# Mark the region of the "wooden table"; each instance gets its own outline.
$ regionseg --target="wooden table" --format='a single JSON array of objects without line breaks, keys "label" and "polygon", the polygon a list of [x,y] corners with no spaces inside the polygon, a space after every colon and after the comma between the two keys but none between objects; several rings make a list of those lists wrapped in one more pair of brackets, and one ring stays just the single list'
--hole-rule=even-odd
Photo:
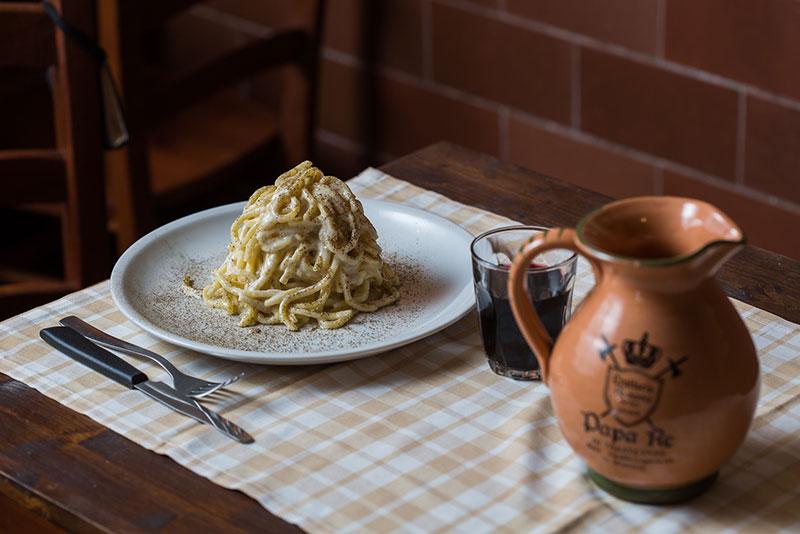
[{"label": "wooden table", "polygon": [[[295,531],[300,529],[277,518],[244,494],[218,486],[167,458],[147,450],[7,376],[0,374],[0,531],[27,526],[44,530],[97,531],[234,529],[260,531]],[[525,222],[548,225],[574,225],[582,215],[608,201],[606,197],[450,144],[440,143],[385,165],[382,169],[396,177],[467,203]],[[728,294],[800,324],[800,262],[750,246],[727,264],[720,277]]]}]

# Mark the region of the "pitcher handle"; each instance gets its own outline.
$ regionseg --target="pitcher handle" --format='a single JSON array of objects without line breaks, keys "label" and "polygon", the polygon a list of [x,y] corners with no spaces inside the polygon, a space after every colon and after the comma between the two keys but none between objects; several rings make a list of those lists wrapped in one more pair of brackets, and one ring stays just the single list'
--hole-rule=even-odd
[{"label": "pitcher handle", "polygon": [[600,279],[602,273],[600,264],[595,258],[588,256],[577,247],[575,230],[566,228],[554,228],[536,235],[514,258],[510,272],[508,284],[508,290],[512,311],[520,330],[538,361],[543,382],[547,383],[549,372],[549,364],[553,340],[546,330],[531,301],[526,288],[526,275],[529,266],[534,257],[546,251],[554,249],[568,249],[582,255],[588,259],[594,272],[596,284]]}]

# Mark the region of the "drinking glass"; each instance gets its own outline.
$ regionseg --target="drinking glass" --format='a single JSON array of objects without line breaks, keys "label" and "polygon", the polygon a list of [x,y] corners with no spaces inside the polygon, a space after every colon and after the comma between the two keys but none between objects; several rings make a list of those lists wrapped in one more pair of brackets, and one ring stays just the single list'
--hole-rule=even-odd
[{"label": "drinking glass", "polygon": [[[540,380],[541,376],[537,360],[519,330],[511,309],[507,291],[510,267],[516,253],[537,234],[544,232],[547,228],[535,226],[511,226],[488,231],[475,238],[471,246],[473,273],[481,335],[490,368],[498,375],[519,380]],[[577,255],[568,250],[553,250],[536,257],[527,272],[527,291],[536,310],[550,336],[555,340],[571,314],[572,296],[576,272]]]}]

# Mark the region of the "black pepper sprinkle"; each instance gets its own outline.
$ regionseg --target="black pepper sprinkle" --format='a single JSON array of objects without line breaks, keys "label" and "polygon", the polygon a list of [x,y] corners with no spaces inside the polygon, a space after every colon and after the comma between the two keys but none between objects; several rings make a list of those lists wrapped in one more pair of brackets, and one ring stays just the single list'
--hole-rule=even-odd
[{"label": "black pepper sprinkle", "polygon": [[438,279],[413,258],[395,254],[384,253],[384,259],[396,272],[401,282],[399,302],[372,313],[361,313],[343,328],[329,331],[306,325],[300,332],[291,332],[282,325],[269,326],[263,325],[256,329],[238,327],[238,317],[228,315],[222,310],[208,308],[201,300],[186,295],[180,290],[184,275],[192,278],[196,287],[203,287],[210,282],[212,271],[223,258],[218,254],[205,258],[191,259],[184,257],[171,257],[165,260],[170,274],[156,287],[155,294],[141,295],[137,301],[138,311],[154,323],[173,333],[189,339],[222,347],[247,351],[295,354],[307,354],[354,349],[386,339],[424,319],[428,311],[426,304],[432,296],[439,294],[448,281]]}]

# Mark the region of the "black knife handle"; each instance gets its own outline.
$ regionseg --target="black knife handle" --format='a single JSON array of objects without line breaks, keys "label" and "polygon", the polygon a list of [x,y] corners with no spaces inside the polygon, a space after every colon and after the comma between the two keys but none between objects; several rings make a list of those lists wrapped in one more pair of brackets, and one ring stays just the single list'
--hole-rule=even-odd
[{"label": "black knife handle", "polygon": [[137,384],[149,380],[146,375],[116,355],[100,347],[70,328],[61,326],[42,329],[39,335],[43,340],[61,352],[82,364],[131,389]]}]

